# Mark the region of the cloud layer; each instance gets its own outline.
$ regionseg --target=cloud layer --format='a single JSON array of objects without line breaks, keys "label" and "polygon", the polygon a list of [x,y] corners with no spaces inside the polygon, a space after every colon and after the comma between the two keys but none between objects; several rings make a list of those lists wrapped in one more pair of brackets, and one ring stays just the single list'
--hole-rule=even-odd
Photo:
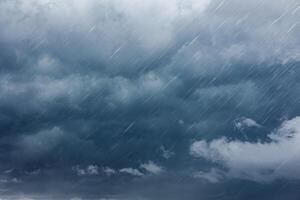
[{"label": "cloud layer", "polygon": [[[296,0],[260,1],[214,0],[32,0],[2,0],[0,4],[0,134],[0,181],[0,190],[9,195],[21,191],[25,193],[59,193],[63,190],[85,195],[100,192],[92,186],[99,185],[103,194],[125,194],[124,198],[133,197],[156,199],[194,199],[200,195],[196,191],[212,191],[205,184],[212,183],[214,189],[223,182],[235,180],[269,181],[281,179],[298,179],[299,157],[291,154],[298,152],[298,127],[300,111],[299,53],[300,37],[300,3]],[[178,183],[182,179],[187,180],[181,191]],[[62,187],[58,190],[52,182],[60,182]],[[173,184],[164,185],[169,179]]]}]

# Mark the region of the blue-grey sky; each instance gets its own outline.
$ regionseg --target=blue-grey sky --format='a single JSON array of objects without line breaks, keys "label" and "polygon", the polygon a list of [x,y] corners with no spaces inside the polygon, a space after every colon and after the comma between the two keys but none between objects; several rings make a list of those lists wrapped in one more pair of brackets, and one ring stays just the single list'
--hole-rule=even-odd
[{"label": "blue-grey sky", "polygon": [[300,0],[85,0],[1,0],[0,5],[0,200],[162,200],[231,199],[298,200],[300,195]]}]

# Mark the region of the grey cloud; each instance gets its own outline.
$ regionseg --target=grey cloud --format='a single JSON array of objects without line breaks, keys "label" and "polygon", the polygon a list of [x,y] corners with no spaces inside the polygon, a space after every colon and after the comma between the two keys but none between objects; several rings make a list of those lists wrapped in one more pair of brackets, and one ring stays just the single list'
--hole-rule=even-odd
[{"label": "grey cloud", "polygon": [[152,174],[156,174],[154,175],[160,174],[163,170],[164,169],[160,166],[156,164],[151,161],[150,161],[147,163],[140,164],[142,165],[140,167],[148,172]]},{"label": "grey cloud", "polygon": [[218,169],[214,168],[213,167],[210,171],[206,172],[201,171],[197,172],[196,171],[193,175],[194,178],[197,178],[205,180],[211,183],[217,183],[223,180],[224,178],[224,172],[223,172]]},{"label": "grey cloud", "polygon": [[[78,193],[96,192],[86,189],[99,180],[101,186],[124,193],[126,189],[134,193],[136,188],[142,190],[128,196],[142,196],[156,190],[166,194],[157,188],[146,190],[135,185],[159,183],[157,187],[167,179],[174,181],[174,185],[167,187],[171,191],[177,191],[177,177],[188,177],[186,188],[181,189],[192,195],[187,197],[171,195],[167,198],[151,194],[151,199],[195,199],[198,182],[190,179],[193,172],[199,172],[197,176],[218,184],[228,181],[225,175],[222,180],[215,171],[220,163],[211,163],[204,159],[192,158],[189,154],[190,145],[196,141],[205,141],[208,146],[219,141],[220,137],[228,138],[220,146],[226,148],[234,144],[240,145],[253,144],[253,150],[257,145],[270,143],[269,133],[281,124],[283,119],[292,119],[299,115],[299,60],[299,2],[295,0],[264,1],[212,0],[148,0],[144,1],[114,0],[69,0],[61,1],[45,0],[41,1],[3,0],[0,4],[0,73],[0,170],[15,169],[6,179],[19,178],[33,184],[14,186],[10,190],[33,191],[35,182],[49,184],[49,188],[53,188],[51,181],[63,177],[67,183],[62,188],[72,188],[79,181],[85,182],[87,187],[80,185]],[[87,169],[91,166],[99,166],[97,177],[90,175],[94,169]],[[71,169],[76,165],[85,175],[80,177]],[[259,178],[264,178],[263,174],[257,172],[255,167],[250,167]],[[25,173],[40,170],[35,176]],[[121,190],[123,181],[129,184]],[[157,176],[143,176],[155,172]],[[141,176],[126,176],[126,174],[137,174]],[[285,174],[277,177],[291,178]]]}]

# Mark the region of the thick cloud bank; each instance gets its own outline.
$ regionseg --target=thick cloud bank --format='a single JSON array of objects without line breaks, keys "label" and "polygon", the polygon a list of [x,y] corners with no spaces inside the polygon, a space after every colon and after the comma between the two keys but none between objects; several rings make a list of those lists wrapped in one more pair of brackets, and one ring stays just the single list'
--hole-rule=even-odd
[{"label": "thick cloud bank", "polygon": [[[300,7],[299,0],[75,0],[0,0],[0,198],[12,199],[16,196],[54,195],[58,199],[68,199],[93,195],[90,199],[179,199],[215,199],[211,193],[225,194],[225,199],[256,199],[248,193],[261,189],[261,182],[269,183],[264,188],[264,199],[274,199],[271,192],[282,187],[281,181],[288,181],[283,184],[294,184],[275,197],[283,199],[299,199],[295,190],[299,181],[297,146],[299,135],[297,126],[300,114],[300,22]],[[235,198],[228,191],[238,192],[235,184],[246,186]]]}]

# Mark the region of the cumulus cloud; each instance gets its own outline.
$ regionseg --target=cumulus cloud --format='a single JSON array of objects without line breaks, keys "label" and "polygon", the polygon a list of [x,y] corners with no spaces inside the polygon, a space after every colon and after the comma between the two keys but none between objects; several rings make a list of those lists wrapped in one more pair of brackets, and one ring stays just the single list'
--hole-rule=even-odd
[{"label": "cumulus cloud", "polygon": [[102,169],[105,174],[109,176],[113,175],[114,174],[118,172],[114,169],[107,167],[106,167]]},{"label": "cumulus cloud", "polygon": [[153,174],[157,175],[158,174],[162,172],[163,170],[163,168],[151,161],[147,162],[149,163],[140,164],[142,165],[140,167],[150,173]]},{"label": "cumulus cloud", "polygon": [[263,127],[254,120],[249,118],[242,117],[237,119],[233,120],[235,128],[239,131],[244,131],[245,129],[252,128],[259,128]]},{"label": "cumulus cloud", "polygon": [[73,169],[77,174],[79,176],[90,175],[88,176],[97,175],[99,174],[99,167],[96,165],[89,165],[85,168],[81,168],[78,166],[73,167]]},{"label": "cumulus cloud", "polygon": [[122,168],[124,169],[120,169],[119,172],[135,176],[144,176],[144,174],[137,169],[131,168]]},{"label": "cumulus cloud", "polygon": [[299,171],[300,163],[299,151],[300,133],[300,117],[295,117],[293,119],[283,122],[281,126],[272,133],[268,135],[270,140],[269,142],[259,142],[255,143],[247,142],[243,142],[235,140],[231,141],[225,138],[217,139],[210,142],[204,141],[198,141],[193,143],[190,150],[191,154],[196,157],[202,157],[206,159],[223,165],[229,170],[228,175],[234,177],[242,178],[260,181],[266,181],[278,178],[299,179],[300,177]]}]

